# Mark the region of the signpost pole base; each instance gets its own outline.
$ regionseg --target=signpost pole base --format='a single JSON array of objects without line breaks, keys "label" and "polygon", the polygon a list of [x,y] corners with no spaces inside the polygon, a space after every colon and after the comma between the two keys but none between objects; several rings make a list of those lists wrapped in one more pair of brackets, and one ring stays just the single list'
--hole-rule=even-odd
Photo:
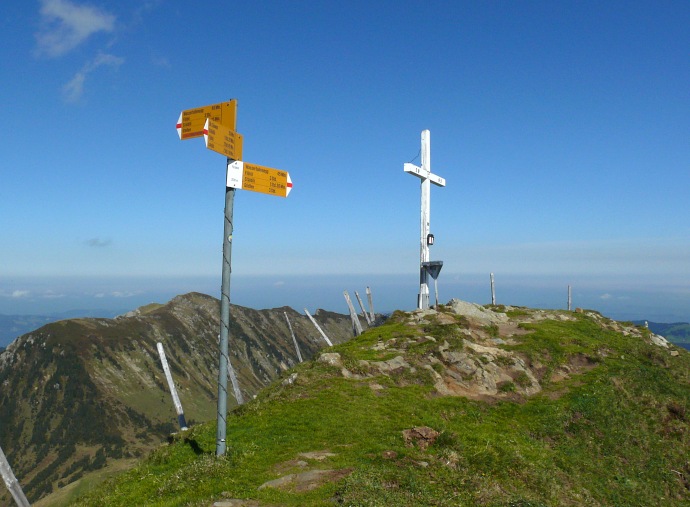
[{"label": "signpost pole base", "polygon": [[221,318],[219,348],[218,402],[217,409],[217,432],[216,455],[220,456],[225,455],[226,447],[227,388],[228,378],[228,342],[230,318],[230,286],[231,264],[231,254],[233,227],[233,212],[235,189],[226,187],[225,202],[225,214],[223,248],[223,258],[221,290]]}]

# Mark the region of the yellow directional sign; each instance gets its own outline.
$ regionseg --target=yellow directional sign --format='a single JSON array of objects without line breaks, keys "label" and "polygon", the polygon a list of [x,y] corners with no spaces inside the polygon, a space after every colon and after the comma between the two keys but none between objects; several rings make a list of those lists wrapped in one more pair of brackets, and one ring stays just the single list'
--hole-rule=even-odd
[{"label": "yellow directional sign", "polygon": [[288,172],[241,161],[242,160],[236,160],[229,163],[227,167],[227,187],[249,190],[283,197],[287,197],[291,190],[293,185]]},{"label": "yellow directional sign", "polygon": [[207,148],[222,154],[231,159],[238,160],[242,158],[243,139],[242,135],[208,118],[203,129],[203,133]]},{"label": "yellow directional sign", "polygon": [[202,136],[205,122],[208,118],[232,130],[236,130],[237,100],[234,99],[229,101],[197,108],[185,110],[181,112],[176,125],[178,136],[183,140]]}]

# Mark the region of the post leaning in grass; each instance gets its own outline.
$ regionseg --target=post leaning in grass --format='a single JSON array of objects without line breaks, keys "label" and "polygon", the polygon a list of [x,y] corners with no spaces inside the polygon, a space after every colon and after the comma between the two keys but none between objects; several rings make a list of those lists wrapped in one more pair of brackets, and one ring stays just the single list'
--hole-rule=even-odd
[{"label": "post leaning in grass", "polygon": [[297,342],[295,334],[291,325],[291,323],[287,314],[287,312],[284,312],[285,317],[287,321],[290,332],[294,343],[299,362],[303,362],[302,356]]},{"label": "post leaning in grass", "polygon": [[22,489],[13,472],[1,447],[0,448],[0,473],[7,488],[11,494],[15,502],[18,507],[31,507]]},{"label": "post leaning in grass", "polygon": [[366,292],[368,300],[370,314],[370,318],[372,323],[375,322],[375,315],[374,311],[372,293],[369,286],[366,287]]},{"label": "post leaning in grass", "polygon": [[362,300],[357,291],[355,291],[355,295],[360,307],[362,311],[362,313],[366,321],[368,326],[371,326],[371,321],[369,316],[365,308]]},{"label": "post leaning in grass", "polygon": [[349,295],[347,291],[344,291],[344,296],[346,300],[349,310],[352,322],[354,335],[357,336],[361,335],[363,331],[355,310]]},{"label": "post leaning in grass", "polygon": [[187,424],[185,418],[183,409],[176,389],[162,343],[158,341],[157,347],[161,362],[169,387],[177,415],[180,428],[183,431],[187,429]]},{"label": "post leaning in grass", "polygon": [[311,321],[329,346],[333,345],[331,341],[321,328],[314,318],[309,312],[306,308],[304,310],[306,315]]},{"label": "post leaning in grass", "polygon": [[244,399],[240,389],[238,380],[232,364],[229,360],[229,356],[228,355],[227,369],[228,373],[228,377],[231,383],[236,401],[238,405],[244,404]]},{"label": "post leaning in grass", "polygon": [[496,304],[495,292],[494,279],[494,273],[490,273],[490,278],[491,298],[491,304],[494,305]]}]

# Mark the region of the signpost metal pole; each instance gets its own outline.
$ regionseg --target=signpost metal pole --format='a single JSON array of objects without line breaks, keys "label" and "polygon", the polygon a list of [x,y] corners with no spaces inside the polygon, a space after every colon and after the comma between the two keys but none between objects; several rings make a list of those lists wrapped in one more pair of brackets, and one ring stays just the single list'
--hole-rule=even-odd
[{"label": "signpost metal pole", "polygon": [[494,281],[494,274],[490,272],[490,279],[491,299],[491,304],[494,305],[496,304],[495,292]]},{"label": "signpost metal pole", "polygon": [[226,451],[226,431],[227,397],[228,367],[229,360],[228,353],[228,342],[230,315],[230,286],[231,264],[231,254],[233,227],[233,211],[235,188],[226,187],[225,204],[225,214],[223,248],[223,257],[221,291],[221,324],[220,333],[219,356],[218,397],[216,456],[223,456]]},{"label": "signpost metal pole", "polygon": [[182,111],[175,126],[180,140],[203,137],[207,148],[226,156],[226,182],[221,299],[221,322],[219,340],[219,362],[217,432],[216,455],[225,455],[226,447],[227,383],[229,375],[237,402],[242,405],[243,400],[235,374],[229,359],[228,350],[228,342],[230,319],[230,296],[231,252],[233,228],[233,209],[235,189],[243,189],[285,197],[289,194],[292,188],[292,181],[287,171],[257,165],[238,160],[242,158],[243,136],[236,131],[237,109],[237,99],[225,102]]}]

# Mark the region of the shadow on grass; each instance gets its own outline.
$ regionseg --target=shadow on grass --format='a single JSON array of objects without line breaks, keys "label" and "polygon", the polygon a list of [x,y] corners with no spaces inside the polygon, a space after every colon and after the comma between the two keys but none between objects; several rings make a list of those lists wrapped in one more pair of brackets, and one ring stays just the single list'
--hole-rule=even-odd
[{"label": "shadow on grass", "polygon": [[196,455],[211,454],[211,451],[205,451],[200,447],[198,443],[195,439],[191,439],[185,438],[184,442],[190,446],[193,451]]}]

